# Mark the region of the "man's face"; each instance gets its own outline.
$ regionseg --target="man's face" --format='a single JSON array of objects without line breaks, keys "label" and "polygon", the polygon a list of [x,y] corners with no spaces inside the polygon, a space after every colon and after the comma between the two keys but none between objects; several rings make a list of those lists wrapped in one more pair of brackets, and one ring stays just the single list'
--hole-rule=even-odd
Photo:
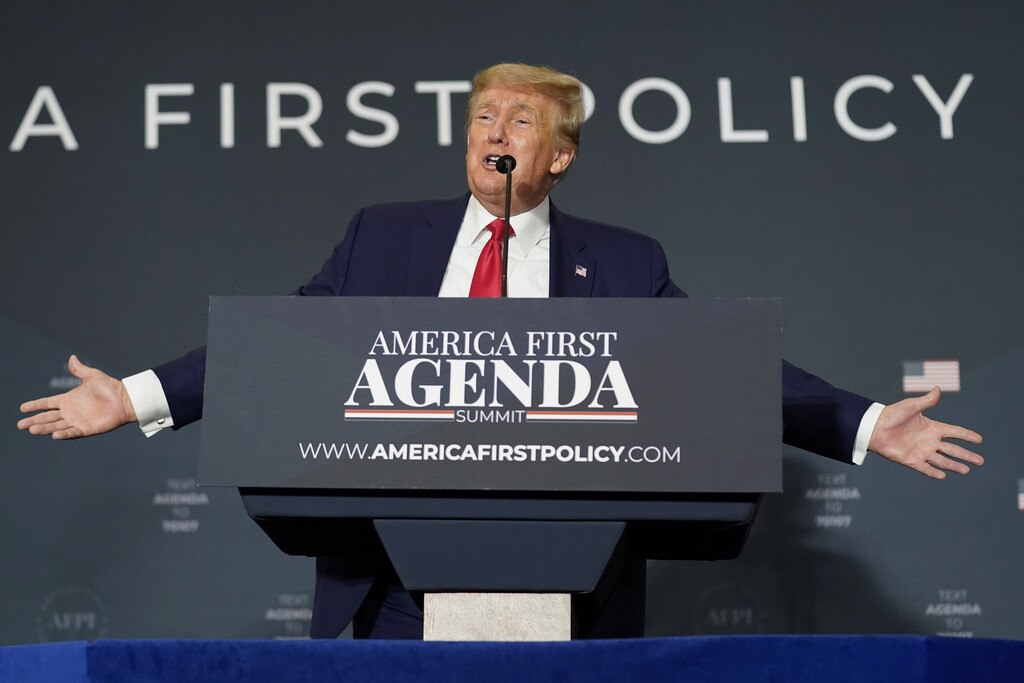
[{"label": "man's face", "polygon": [[502,216],[504,211],[505,176],[496,170],[495,162],[499,156],[509,154],[515,157],[517,163],[513,173],[512,216],[527,211],[538,205],[553,187],[556,175],[567,169],[574,156],[572,150],[557,150],[553,139],[557,104],[547,96],[525,90],[496,87],[482,92],[471,114],[467,142],[467,178],[470,191],[492,214]]}]

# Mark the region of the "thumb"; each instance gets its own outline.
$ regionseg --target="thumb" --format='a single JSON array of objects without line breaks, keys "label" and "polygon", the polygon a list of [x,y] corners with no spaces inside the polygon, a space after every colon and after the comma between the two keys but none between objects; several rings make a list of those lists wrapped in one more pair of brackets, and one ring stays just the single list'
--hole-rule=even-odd
[{"label": "thumb", "polygon": [[925,402],[925,408],[931,408],[939,403],[941,396],[941,390],[939,386],[934,386],[933,389],[924,396]]},{"label": "thumb", "polygon": [[68,368],[72,375],[80,379],[85,379],[87,374],[92,368],[88,367],[78,359],[77,355],[73,354],[69,357]]},{"label": "thumb", "polygon": [[922,412],[933,407],[938,404],[941,396],[941,390],[937,385],[926,394],[912,400],[914,407],[918,412]]}]

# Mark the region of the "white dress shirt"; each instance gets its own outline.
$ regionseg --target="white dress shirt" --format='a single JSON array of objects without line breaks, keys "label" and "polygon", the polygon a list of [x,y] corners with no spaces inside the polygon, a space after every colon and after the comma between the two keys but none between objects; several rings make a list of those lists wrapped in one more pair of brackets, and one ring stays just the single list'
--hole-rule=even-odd
[{"label": "white dress shirt", "polygon": [[[508,293],[509,297],[532,298],[546,298],[549,293],[549,270],[550,240],[549,199],[545,198],[543,202],[532,210],[512,217],[510,224],[515,234],[509,237]],[[487,227],[496,217],[489,213],[475,197],[471,196],[447,266],[439,293],[440,297],[456,298],[468,296],[478,259],[491,234]]]}]

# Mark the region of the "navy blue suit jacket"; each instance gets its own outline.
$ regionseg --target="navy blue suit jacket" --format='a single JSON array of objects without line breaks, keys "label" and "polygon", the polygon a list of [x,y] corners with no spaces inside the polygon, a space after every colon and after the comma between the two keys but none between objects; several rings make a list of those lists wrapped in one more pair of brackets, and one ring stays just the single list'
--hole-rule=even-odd
[{"label": "navy blue suit jacket", "polygon": [[[469,194],[452,200],[378,205],[362,209],[351,221],[346,234],[322,268],[297,294],[316,296],[437,296],[467,204]],[[643,234],[567,215],[552,205],[550,217],[550,297],[686,297],[671,279],[663,250],[658,242]],[[784,361],[783,366],[783,442],[840,461],[849,462],[861,418],[872,402],[868,399],[834,387]],[[154,368],[167,396],[175,429],[201,418],[206,348],[200,348],[178,359]],[[588,269],[586,278],[574,275],[577,264]]]},{"label": "navy blue suit jacket", "polygon": [[[317,275],[295,293],[314,296],[437,296],[467,205],[469,194],[452,200],[379,205],[363,208],[352,220],[344,237]],[[664,251],[657,241],[642,234],[564,214],[552,205],[550,215],[550,297],[686,297],[670,278]],[[848,463],[861,419],[872,401],[840,389],[783,361],[783,438],[785,443]],[[372,567],[356,571],[354,566],[350,576],[336,573],[329,579],[319,573],[312,635],[334,637],[343,629],[366,595],[373,572]],[[176,429],[201,417],[205,356],[204,347],[154,369],[164,388]],[[587,277],[576,277],[576,265],[587,268]]]}]

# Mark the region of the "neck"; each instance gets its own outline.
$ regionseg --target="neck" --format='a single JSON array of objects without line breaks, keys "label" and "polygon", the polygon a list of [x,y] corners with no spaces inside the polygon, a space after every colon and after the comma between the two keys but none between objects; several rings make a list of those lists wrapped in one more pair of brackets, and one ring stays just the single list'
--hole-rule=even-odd
[{"label": "neck", "polygon": [[[504,217],[505,211],[505,200],[504,195],[497,198],[485,197],[481,197],[474,194],[474,196],[481,205],[492,215],[496,217]],[[513,191],[513,196],[510,205],[510,218],[525,213],[537,207],[546,199],[547,194],[533,201],[525,202],[516,196]]]}]

